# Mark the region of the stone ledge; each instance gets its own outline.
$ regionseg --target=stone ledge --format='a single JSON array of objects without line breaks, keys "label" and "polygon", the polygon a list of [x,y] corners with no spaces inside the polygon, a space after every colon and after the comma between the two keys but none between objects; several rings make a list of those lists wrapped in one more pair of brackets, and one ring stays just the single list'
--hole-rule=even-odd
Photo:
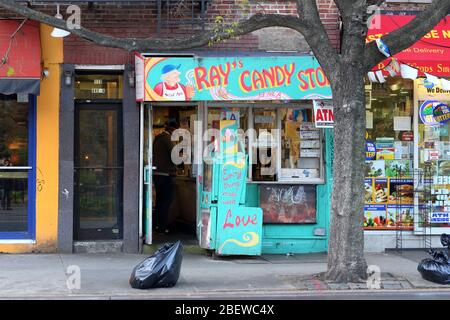
[{"label": "stone ledge", "polygon": [[73,253],[91,253],[95,254],[102,253],[121,253],[123,250],[123,241],[119,240],[120,241],[75,241],[73,244]]}]

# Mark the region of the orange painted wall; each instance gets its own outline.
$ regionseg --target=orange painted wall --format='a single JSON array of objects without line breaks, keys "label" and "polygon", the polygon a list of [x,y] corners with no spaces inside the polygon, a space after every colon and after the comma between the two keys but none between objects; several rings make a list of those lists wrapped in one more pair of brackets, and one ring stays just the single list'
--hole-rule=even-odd
[{"label": "orange painted wall", "polygon": [[52,27],[42,24],[40,25],[42,66],[49,71],[49,76],[41,80],[40,94],[37,99],[37,110],[36,179],[36,243],[24,244],[0,244],[0,252],[17,253],[46,252],[56,252],[58,229],[58,186],[59,150],[59,116],[60,94],[60,65],[63,61],[63,39],[50,37]]}]

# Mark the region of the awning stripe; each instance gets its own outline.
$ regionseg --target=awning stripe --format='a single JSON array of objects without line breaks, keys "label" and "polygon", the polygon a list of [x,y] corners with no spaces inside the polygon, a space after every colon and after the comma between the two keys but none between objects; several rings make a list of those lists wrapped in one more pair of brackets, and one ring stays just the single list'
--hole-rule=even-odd
[{"label": "awning stripe", "polygon": [[30,94],[39,95],[40,89],[40,79],[0,79],[0,93],[9,95],[10,94]]},{"label": "awning stripe", "polygon": [[22,20],[0,20],[0,93],[5,94],[21,93],[38,94],[41,74],[40,28],[38,23],[34,21],[26,21]]}]

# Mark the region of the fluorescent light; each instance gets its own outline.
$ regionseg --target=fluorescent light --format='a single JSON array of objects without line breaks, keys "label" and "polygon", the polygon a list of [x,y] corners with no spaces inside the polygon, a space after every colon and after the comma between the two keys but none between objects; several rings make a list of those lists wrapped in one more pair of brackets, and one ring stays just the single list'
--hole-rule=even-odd
[{"label": "fluorescent light", "polygon": [[[57,38],[62,38],[67,36],[70,35],[70,32],[67,31],[62,29],[56,28],[55,27],[51,33],[51,36]],[[63,20],[63,16],[59,13],[59,5],[57,5],[57,14],[54,16],[58,19]]]}]

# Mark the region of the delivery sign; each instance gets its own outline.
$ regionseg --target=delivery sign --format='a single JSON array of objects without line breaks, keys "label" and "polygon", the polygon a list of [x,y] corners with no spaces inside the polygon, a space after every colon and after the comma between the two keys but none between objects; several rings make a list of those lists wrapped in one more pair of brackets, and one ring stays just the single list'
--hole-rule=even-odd
[{"label": "delivery sign", "polygon": [[316,128],[333,128],[334,123],[334,119],[333,106],[331,102],[314,100],[313,102],[314,108],[314,114],[315,124]]}]

